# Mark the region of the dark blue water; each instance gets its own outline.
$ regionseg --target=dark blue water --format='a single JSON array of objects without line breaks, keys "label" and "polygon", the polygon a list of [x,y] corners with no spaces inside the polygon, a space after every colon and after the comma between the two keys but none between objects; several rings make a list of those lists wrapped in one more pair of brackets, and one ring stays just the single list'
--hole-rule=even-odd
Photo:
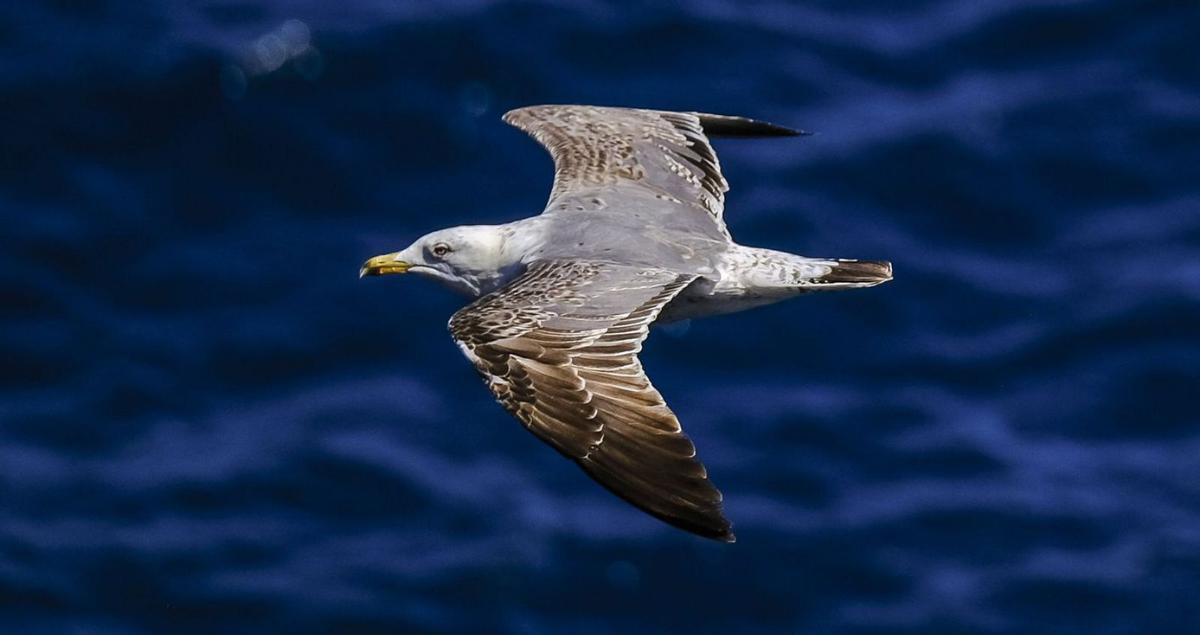
[{"label": "dark blue water", "polygon": [[[521,2],[97,2],[3,2],[0,11],[0,631],[7,633],[1200,633],[1200,6],[1194,2],[866,1],[793,4],[712,0],[680,6]],[[817,256],[891,259],[897,279],[876,289],[813,296],[651,337],[643,361],[701,450],[740,539],[734,546],[693,538],[627,507],[527,433],[496,406],[446,334],[445,321],[462,301],[422,279],[355,279],[360,262],[443,225],[509,221],[539,211],[550,185],[551,162],[531,140],[497,120],[510,107],[547,102],[601,103],[747,115],[818,132],[804,139],[719,142],[731,191],[726,218],[739,241]]]}]

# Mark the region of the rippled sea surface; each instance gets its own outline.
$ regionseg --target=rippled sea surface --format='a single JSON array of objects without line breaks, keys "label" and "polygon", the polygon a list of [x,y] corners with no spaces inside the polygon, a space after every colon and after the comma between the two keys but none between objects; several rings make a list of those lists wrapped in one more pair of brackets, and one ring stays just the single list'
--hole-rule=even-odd
[{"label": "rippled sea surface", "polygon": [[[621,5],[604,2],[120,1],[0,4],[0,631],[7,633],[1200,633],[1200,4],[1176,1],[701,2]],[[728,546],[677,532],[623,504],[525,431],[494,404],[444,329],[461,300],[421,279],[355,279],[360,262],[448,224],[510,221],[540,211],[551,181],[550,159],[498,116],[510,107],[547,102],[600,103],[747,115],[817,132],[805,139],[729,140],[716,144],[732,186],[726,218],[740,242],[819,256],[891,259],[896,281],[870,290],[817,295],[652,336],[642,360],[699,447],[740,539]]]}]

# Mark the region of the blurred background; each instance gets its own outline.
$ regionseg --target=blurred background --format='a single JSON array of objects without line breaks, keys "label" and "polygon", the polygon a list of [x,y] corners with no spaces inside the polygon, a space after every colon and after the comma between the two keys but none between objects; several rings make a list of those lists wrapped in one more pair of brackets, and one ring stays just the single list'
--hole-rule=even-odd
[{"label": "blurred background", "polygon": [[[1195,2],[976,0],[650,3],[348,0],[54,1],[0,4],[0,631],[7,633],[1200,633],[1200,238],[1200,6]],[[553,173],[548,155],[498,116],[511,107],[553,101],[742,114],[816,132],[811,138],[718,141],[731,190],[726,218],[740,242],[819,256],[891,259],[897,279],[876,289],[818,295],[653,335],[642,360],[690,433],[725,499],[740,542],[723,546],[672,529],[623,504],[530,435],[496,405],[444,330],[461,299],[423,279],[356,279],[360,262],[448,224],[505,222],[541,211]]]}]

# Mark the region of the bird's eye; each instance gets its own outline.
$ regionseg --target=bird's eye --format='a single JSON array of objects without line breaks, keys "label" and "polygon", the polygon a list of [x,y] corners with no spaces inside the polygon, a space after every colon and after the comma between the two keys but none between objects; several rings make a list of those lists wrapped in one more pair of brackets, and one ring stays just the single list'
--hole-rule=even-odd
[{"label": "bird's eye", "polygon": [[439,257],[443,257],[451,251],[450,246],[445,243],[437,243],[432,247],[431,252],[434,256]]}]

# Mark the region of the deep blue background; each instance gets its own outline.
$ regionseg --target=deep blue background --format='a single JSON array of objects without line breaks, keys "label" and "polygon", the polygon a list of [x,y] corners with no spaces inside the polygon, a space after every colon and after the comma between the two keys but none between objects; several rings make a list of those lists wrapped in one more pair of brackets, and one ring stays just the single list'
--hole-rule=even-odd
[{"label": "deep blue background", "polygon": [[[467,1],[58,2],[0,3],[0,631],[7,633],[313,632],[548,633],[1200,633],[1200,5],[1194,2],[832,1],[793,4],[710,0],[677,6]],[[651,337],[643,361],[694,439],[725,499],[740,542],[726,546],[680,533],[624,505],[527,433],[493,403],[443,328],[461,300],[421,279],[355,279],[360,262],[448,224],[508,221],[539,212],[551,180],[551,162],[533,142],[497,119],[508,108],[543,102],[600,103],[747,115],[818,132],[812,138],[718,142],[731,190],[727,218],[739,241],[817,256],[892,259],[897,279],[877,289],[813,296]]]}]

